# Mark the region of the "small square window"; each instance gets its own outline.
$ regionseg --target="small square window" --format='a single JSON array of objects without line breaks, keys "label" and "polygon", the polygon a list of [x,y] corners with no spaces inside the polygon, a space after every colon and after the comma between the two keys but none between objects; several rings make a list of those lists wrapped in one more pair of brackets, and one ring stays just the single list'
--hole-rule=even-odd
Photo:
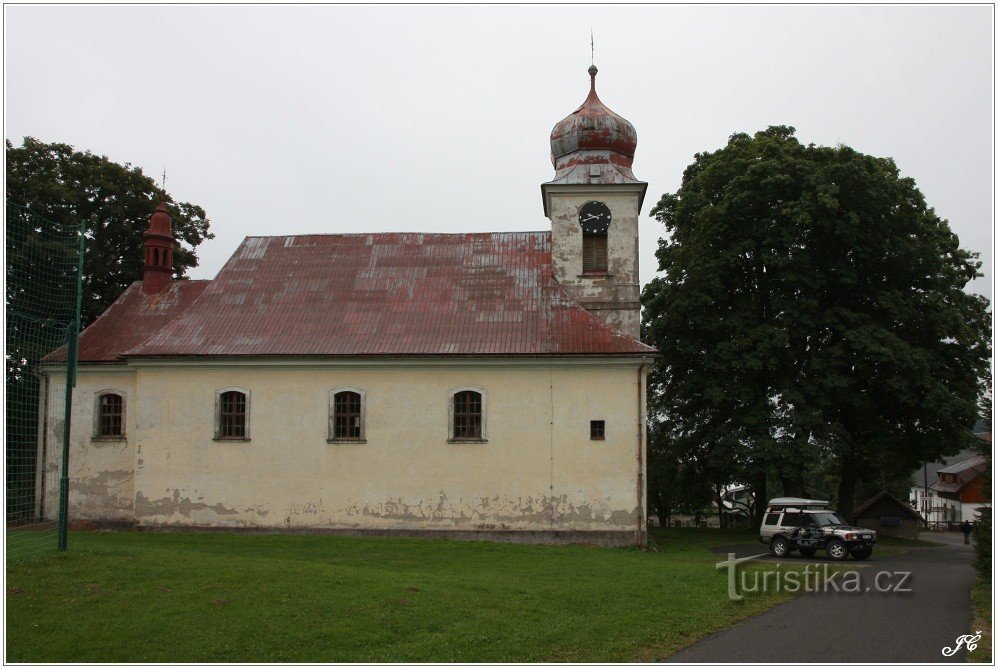
[{"label": "small square window", "polygon": [[592,420],[590,423],[590,438],[593,440],[605,440],[605,420]]}]

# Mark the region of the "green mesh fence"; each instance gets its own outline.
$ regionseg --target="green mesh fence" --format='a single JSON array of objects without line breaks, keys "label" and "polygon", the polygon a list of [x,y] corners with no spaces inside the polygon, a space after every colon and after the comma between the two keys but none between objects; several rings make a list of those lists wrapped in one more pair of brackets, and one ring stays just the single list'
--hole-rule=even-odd
[{"label": "green mesh fence", "polygon": [[[75,373],[76,334],[79,320],[80,272],[83,228],[51,222],[14,203],[6,202],[6,358],[5,471],[7,560],[15,560],[65,548],[65,519],[60,497],[66,417],[66,388],[72,388],[70,373]],[[44,358],[59,349],[56,361]]]}]

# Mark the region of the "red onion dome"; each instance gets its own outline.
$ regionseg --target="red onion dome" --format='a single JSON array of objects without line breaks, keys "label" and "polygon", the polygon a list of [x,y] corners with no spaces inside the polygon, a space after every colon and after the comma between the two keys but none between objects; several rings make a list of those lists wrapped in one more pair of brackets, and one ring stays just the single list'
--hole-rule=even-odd
[{"label": "red onion dome", "polygon": [[562,180],[579,165],[602,165],[610,167],[604,174],[603,182],[627,181],[636,180],[630,170],[636,149],[637,139],[636,130],[631,123],[605,106],[597,95],[595,87],[597,69],[594,65],[589,68],[591,87],[589,95],[580,107],[567,117],[554,126],[550,139],[552,161],[557,172],[556,181]]}]

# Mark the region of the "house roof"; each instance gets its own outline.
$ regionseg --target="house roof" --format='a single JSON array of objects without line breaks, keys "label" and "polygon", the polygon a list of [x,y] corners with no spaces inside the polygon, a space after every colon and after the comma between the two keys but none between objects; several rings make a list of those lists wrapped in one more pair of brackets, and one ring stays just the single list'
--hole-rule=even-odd
[{"label": "house roof", "polygon": [[938,480],[931,485],[930,484],[930,489],[938,492],[951,493],[959,491],[965,484],[964,482],[955,482],[949,483]]},{"label": "house roof", "polygon": [[[142,292],[142,281],[132,283],[118,299],[80,334],[77,360],[84,363],[104,363],[121,362],[124,351],[142,342],[160,330],[187,309],[201,294],[211,281],[205,280],[176,280],[162,293],[150,295]],[[44,363],[65,362],[66,350],[64,345],[43,358]]]},{"label": "house roof", "polygon": [[950,456],[942,459],[942,462],[930,462],[914,471],[911,478],[913,487],[923,487],[927,478],[930,483],[936,480],[938,470],[948,466],[952,463],[957,463],[972,458],[977,455],[977,451],[970,449],[965,449],[954,456]]},{"label": "house roof", "polygon": [[937,470],[937,473],[949,473],[958,474],[966,472],[969,470],[982,471],[987,467],[987,458],[983,455],[979,454],[951,465],[943,467]]},{"label": "house roof", "polygon": [[915,511],[908,505],[886,491],[882,490],[857,508],[853,514],[853,519],[863,518],[863,514],[878,502],[885,498],[896,506],[908,515],[923,523],[924,521],[923,517]]},{"label": "house roof", "polygon": [[106,359],[116,356],[453,355],[635,355],[655,353],[654,349],[610,327],[569,298],[552,275],[550,232],[429,234],[397,233],[247,237],[212,282],[202,282],[195,300],[182,304],[191,294],[180,289],[168,318],[154,310],[135,284],[85,334],[89,345]]}]

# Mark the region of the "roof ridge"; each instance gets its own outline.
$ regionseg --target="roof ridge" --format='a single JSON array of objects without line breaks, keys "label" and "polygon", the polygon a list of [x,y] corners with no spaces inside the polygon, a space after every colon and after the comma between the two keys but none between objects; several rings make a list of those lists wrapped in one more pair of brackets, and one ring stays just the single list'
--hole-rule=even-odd
[{"label": "roof ridge", "polygon": [[483,231],[449,232],[400,231],[385,231],[350,233],[293,233],[278,235],[247,235],[242,239],[275,239],[293,237],[358,237],[376,235],[416,235],[439,236],[454,236],[512,234],[545,234],[550,235],[551,230],[526,230],[524,231]]}]

